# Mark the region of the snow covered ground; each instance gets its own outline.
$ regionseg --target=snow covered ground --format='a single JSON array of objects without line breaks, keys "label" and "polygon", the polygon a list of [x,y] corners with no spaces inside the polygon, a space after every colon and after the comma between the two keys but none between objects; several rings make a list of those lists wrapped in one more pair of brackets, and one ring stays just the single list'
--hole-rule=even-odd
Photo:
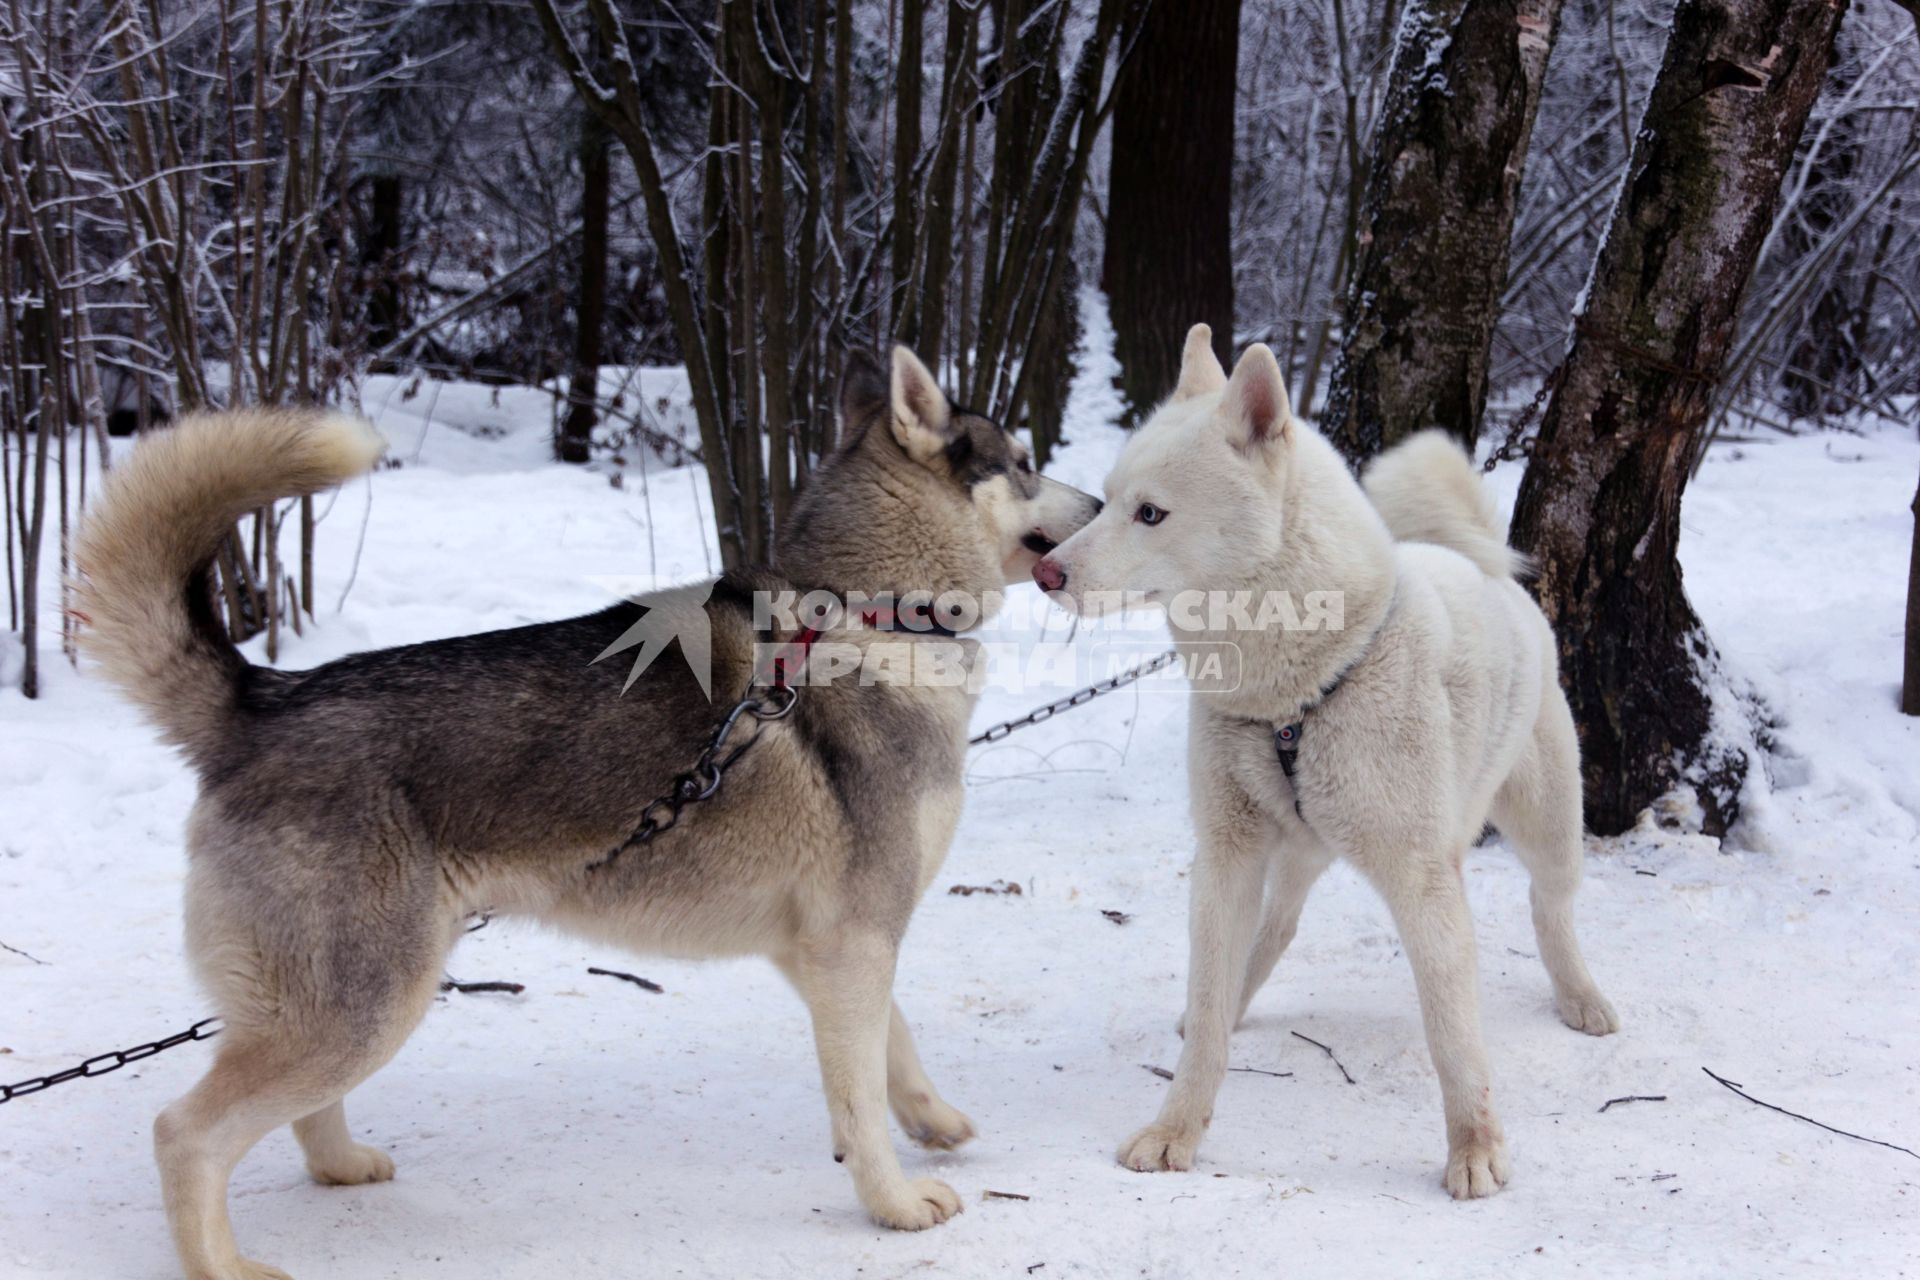
[{"label": "snow covered ground", "polygon": [[[1730,847],[1652,827],[1592,845],[1580,917],[1593,970],[1625,1021],[1618,1036],[1594,1041],[1559,1024],[1534,949],[1521,870],[1497,845],[1470,856],[1489,1044],[1516,1177],[1495,1199],[1455,1205],[1439,1186],[1445,1139],[1410,978],[1384,908],[1354,874],[1337,867],[1317,889],[1296,942],[1233,1044],[1239,1067],[1228,1079],[1196,1172],[1148,1177],[1118,1168],[1114,1148],[1158,1107],[1184,987],[1187,831],[1181,696],[1137,687],[974,754],[967,811],[950,858],[909,933],[897,987],[932,1073],[982,1136],[952,1155],[901,1147],[907,1170],[952,1181],[968,1206],[954,1223],[917,1236],[876,1230],[831,1158],[808,1025],[799,1002],[764,962],[685,964],[621,955],[506,921],[471,936],[451,959],[454,976],[524,982],[524,995],[445,996],[396,1061],[348,1100],[353,1131],[396,1155],[396,1182],[347,1190],[311,1185],[287,1131],[263,1142],[234,1178],[235,1227],[246,1252],[312,1277],[1254,1276],[1903,1275],[1920,1270],[1920,1159],[1835,1136],[1743,1101],[1701,1073],[1707,1066],[1764,1099],[1851,1130],[1920,1149],[1920,723],[1895,713],[1916,441],[1887,427],[1718,447],[1686,499],[1684,556],[1689,591],[1736,677],[1751,682],[1778,718],[1779,754]],[[599,574],[688,579],[708,573],[704,483],[694,470],[546,464],[547,396],[431,383],[411,399],[378,382],[366,392],[402,463],[323,502],[318,627],[286,644],[285,665],[309,666],[355,650],[566,615],[604,602]],[[205,1011],[180,958],[181,827],[193,792],[188,772],[107,688],[50,655],[39,702],[0,690],[0,943],[0,1054],[0,1080],[18,1079],[186,1026]],[[151,1116],[203,1069],[209,1050],[190,1045],[122,1072],[0,1107],[0,1276],[167,1278],[175,1273],[148,1146]],[[1095,485],[1118,447],[1103,359],[1086,360],[1057,476]],[[1054,694],[990,691],[981,724]],[[594,964],[645,974],[664,995],[585,973]],[[1043,643],[1094,645],[1055,616]],[[1000,880],[1022,885],[1019,896],[947,893]],[[1494,474],[1509,502],[1518,472]]]}]

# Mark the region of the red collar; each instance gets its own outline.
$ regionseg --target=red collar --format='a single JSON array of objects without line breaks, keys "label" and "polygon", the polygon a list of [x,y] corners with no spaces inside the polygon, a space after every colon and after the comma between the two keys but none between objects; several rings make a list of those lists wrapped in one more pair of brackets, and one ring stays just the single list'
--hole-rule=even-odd
[{"label": "red collar", "polygon": [[773,687],[782,691],[788,690],[792,679],[806,660],[812,646],[822,633],[811,627],[802,627],[791,642],[776,653],[772,661],[772,677]]}]

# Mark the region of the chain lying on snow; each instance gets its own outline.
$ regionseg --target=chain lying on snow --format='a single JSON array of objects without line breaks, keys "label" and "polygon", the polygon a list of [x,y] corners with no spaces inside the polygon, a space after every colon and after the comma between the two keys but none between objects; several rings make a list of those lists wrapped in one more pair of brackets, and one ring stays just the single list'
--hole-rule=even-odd
[{"label": "chain lying on snow", "polygon": [[[609,865],[628,849],[646,843],[674,826],[682,809],[711,797],[719,790],[725,770],[758,741],[766,723],[789,715],[798,701],[798,686],[782,683],[763,690],[752,691],[730,709],[690,769],[676,777],[670,789],[643,808],[641,824],[632,835],[603,859],[589,866],[590,872]],[[212,1038],[220,1033],[219,1018],[212,1016],[161,1040],[100,1054],[64,1071],[0,1086],[0,1105],[74,1079],[99,1077],[181,1044]],[[970,738],[968,746],[999,742],[1017,730],[1042,722],[1167,667],[1178,658],[1177,650],[1170,650],[1129,669],[1013,719],[1001,722]],[[756,721],[753,734],[729,747],[732,734],[744,716]],[[476,913],[478,920],[467,932],[477,931],[490,921],[491,913]]]},{"label": "chain lying on snow", "polygon": [[92,1078],[110,1073],[147,1057],[188,1042],[207,1039],[219,1034],[218,1017],[200,1020],[185,1030],[160,1040],[95,1056],[73,1067],[48,1075],[0,1086],[0,1104],[79,1078]]}]

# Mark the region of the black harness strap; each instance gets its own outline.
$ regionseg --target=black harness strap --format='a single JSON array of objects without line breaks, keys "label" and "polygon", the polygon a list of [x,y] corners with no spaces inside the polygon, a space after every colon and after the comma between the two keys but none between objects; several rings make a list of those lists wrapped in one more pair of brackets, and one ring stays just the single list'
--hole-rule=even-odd
[{"label": "black harness strap", "polygon": [[1272,730],[1275,753],[1284,775],[1288,779],[1297,816],[1305,823],[1297,777],[1297,763],[1305,721],[1309,713],[1321,705],[1338,690],[1348,674],[1366,657],[1385,622],[1384,616],[1369,636],[1360,653],[1339,670],[1311,701],[1301,707],[1296,718],[1290,722],[1274,726]]},{"label": "black harness strap", "polygon": [[1296,815],[1305,821],[1300,799],[1299,788],[1295,780],[1300,739],[1304,721],[1296,721],[1285,725],[1274,727],[1273,734],[1275,751],[1282,770],[1291,787]]}]

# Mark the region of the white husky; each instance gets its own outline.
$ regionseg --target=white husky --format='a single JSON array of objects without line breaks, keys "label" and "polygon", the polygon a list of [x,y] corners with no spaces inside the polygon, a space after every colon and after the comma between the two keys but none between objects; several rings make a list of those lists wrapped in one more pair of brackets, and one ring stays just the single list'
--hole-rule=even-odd
[{"label": "white husky", "polygon": [[1503,1131],[1493,1106],[1479,1013],[1473,932],[1460,872],[1463,855],[1489,820],[1511,841],[1530,872],[1533,924],[1563,1020],[1595,1036],[1616,1030],[1616,1016],[1586,970],[1574,932],[1573,898],[1582,873],[1581,786],[1574,726],[1558,682],[1554,641],[1543,615],[1513,578],[1522,567],[1464,454],[1439,432],[1419,436],[1379,458],[1360,487],[1325,439],[1292,418],[1276,359],[1263,344],[1247,349],[1229,380],[1212,353],[1206,325],[1189,332],[1178,390],[1129,443],[1106,485],[1105,511],[1038,564],[1035,579],[1085,612],[1098,612],[1129,592],[1166,605],[1186,591],[1341,593],[1342,625],[1313,629],[1236,629],[1204,609],[1172,608],[1175,642],[1192,655],[1230,643],[1242,654],[1237,688],[1194,692],[1189,753],[1191,800],[1200,843],[1192,877],[1189,986],[1179,1067],[1159,1117],[1120,1147],[1119,1161],[1138,1171],[1190,1169],[1227,1066],[1229,1033],[1290,942],[1310,887],[1335,857],[1347,857],[1388,901],[1416,976],[1427,1039],[1441,1084],[1449,1147],[1444,1184],[1455,1198],[1492,1195],[1510,1176]]}]

